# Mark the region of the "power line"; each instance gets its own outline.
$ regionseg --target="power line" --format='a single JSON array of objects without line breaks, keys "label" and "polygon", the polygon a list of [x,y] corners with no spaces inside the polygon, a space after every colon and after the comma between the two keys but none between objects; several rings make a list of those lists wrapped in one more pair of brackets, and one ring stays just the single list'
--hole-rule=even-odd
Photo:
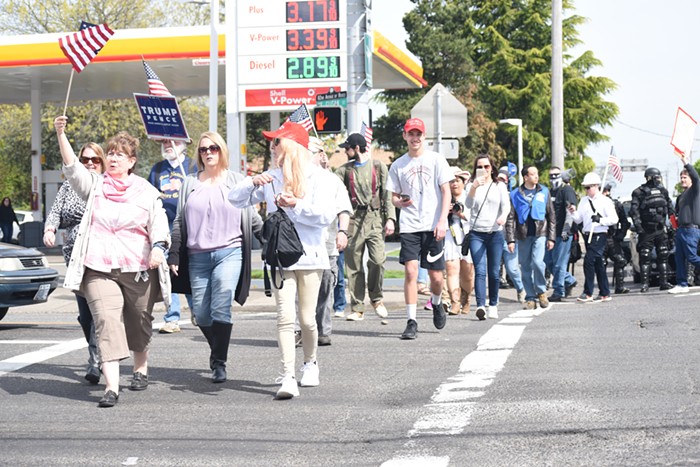
[{"label": "power line", "polygon": [[[670,135],[659,133],[641,128],[631,125],[628,124],[617,119],[617,123],[632,129],[645,133],[653,135],[667,138],[671,139],[671,135]],[[700,141],[700,138],[694,138],[694,141]]]}]

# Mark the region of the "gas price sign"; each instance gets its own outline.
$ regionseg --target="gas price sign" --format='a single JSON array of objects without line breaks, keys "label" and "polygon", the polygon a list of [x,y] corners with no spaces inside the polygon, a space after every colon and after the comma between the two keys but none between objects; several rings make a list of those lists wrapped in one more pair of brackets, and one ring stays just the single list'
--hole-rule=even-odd
[{"label": "gas price sign", "polygon": [[327,86],[339,89],[347,82],[347,8],[345,0],[237,0],[238,14],[238,81],[240,86],[254,88],[270,85],[281,87],[297,88],[301,86]]}]

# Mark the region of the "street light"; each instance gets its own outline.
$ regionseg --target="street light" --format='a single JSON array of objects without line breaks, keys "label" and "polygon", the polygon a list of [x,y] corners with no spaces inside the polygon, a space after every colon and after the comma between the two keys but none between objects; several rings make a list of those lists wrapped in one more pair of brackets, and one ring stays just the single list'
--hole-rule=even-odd
[{"label": "street light", "polygon": [[523,159],[522,133],[522,120],[520,119],[510,118],[512,119],[503,119],[498,122],[512,125],[517,126],[518,154],[518,174],[519,184],[523,183],[522,177]]}]

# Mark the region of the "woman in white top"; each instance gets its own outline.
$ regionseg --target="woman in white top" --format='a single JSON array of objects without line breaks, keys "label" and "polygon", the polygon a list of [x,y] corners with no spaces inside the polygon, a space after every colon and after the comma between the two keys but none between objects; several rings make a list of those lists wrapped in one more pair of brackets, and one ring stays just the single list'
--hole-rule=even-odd
[{"label": "woman in white top", "polygon": [[511,206],[507,188],[504,183],[499,182],[496,168],[487,154],[476,157],[471,183],[468,188],[466,207],[471,210],[470,233],[470,251],[475,268],[475,282],[474,287],[477,305],[476,315],[480,321],[486,318],[486,280],[488,275],[488,287],[489,297],[488,318],[498,319],[497,306],[499,301],[500,267],[502,256],[504,239],[503,226],[507,219]]},{"label": "woman in white top", "polygon": [[464,187],[470,177],[469,171],[464,171],[458,167],[451,167],[454,174],[454,179],[450,181],[450,188],[452,196],[452,203],[448,220],[448,232],[445,238],[446,287],[451,303],[449,315],[468,314],[470,309],[469,302],[473,287],[474,279],[474,268],[471,256],[468,251],[466,255],[462,255],[462,244],[469,230],[470,210],[465,208],[467,193]]},{"label": "woman in white top", "polygon": [[277,326],[282,368],[280,382],[281,386],[277,393],[277,399],[287,399],[300,395],[295,375],[295,340],[294,329],[297,298],[299,309],[299,319],[302,335],[304,358],[300,386],[319,386],[319,372],[316,355],[317,351],[318,334],[315,316],[316,306],[323,270],[330,267],[326,246],[327,228],[336,218],[335,199],[327,194],[331,192],[327,177],[323,175],[321,168],[311,163],[311,154],[307,148],[309,137],[305,129],[299,124],[287,122],[275,132],[262,132],[271,143],[273,169],[239,182],[230,192],[229,201],[237,207],[243,207],[265,201],[268,214],[282,208],[292,221],[303,245],[304,253],[296,264],[282,271],[283,287],[272,284],[277,306]]}]

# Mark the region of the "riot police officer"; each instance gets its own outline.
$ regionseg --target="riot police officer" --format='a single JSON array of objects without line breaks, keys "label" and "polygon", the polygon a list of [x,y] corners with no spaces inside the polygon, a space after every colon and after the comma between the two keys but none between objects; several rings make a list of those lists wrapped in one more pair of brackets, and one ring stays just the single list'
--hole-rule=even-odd
[{"label": "riot police officer", "polygon": [[622,243],[631,224],[628,219],[622,204],[618,199],[613,199],[610,195],[612,184],[606,184],[603,190],[603,194],[611,198],[614,204],[616,212],[618,216],[618,223],[609,227],[606,251],[606,258],[613,262],[613,278],[616,294],[624,294],[629,292],[628,288],[624,287],[624,269],[627,263],[627,260],[623,252]]},{"label": "riot police officer", "polygon": [[640,275],[642,284],[641,292],[647,292],[649,287],[651,268],[651,257],[652,249],[656,248],[660,290],[667,290],[672,287],[667,281],[669,248],[666,230],[666,219],[675,212],[667,190],[661,183],[661,173],[657,168],[649,167],[644,174],[646,182],[632,192],[630,215],[638,236],[637,250],[639,254]]}]

